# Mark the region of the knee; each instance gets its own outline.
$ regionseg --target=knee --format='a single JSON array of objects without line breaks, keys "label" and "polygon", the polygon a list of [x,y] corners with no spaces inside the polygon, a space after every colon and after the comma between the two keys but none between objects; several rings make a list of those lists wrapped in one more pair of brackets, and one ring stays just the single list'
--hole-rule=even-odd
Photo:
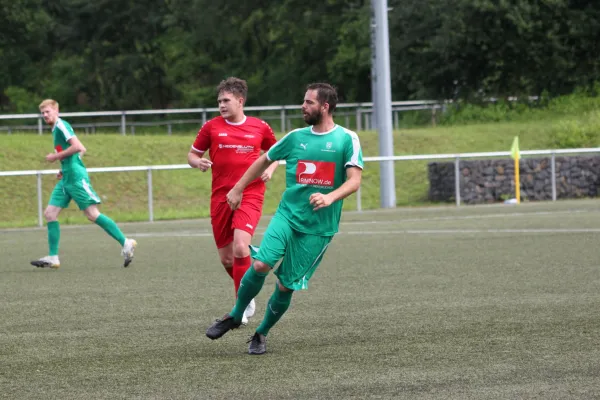
[{"label": "knee", "polygon": [[293,292],[293,290],[288,288],[284,286],[283,286],[279,280],[277,280],[277,285],[280,292],[285,292],[285,293],[289,292]]},{"label": "knee", "polygon": [[263,262],[258,260],[255,260],[253,267],[254,268],[256,272],[263,273],[267,273],[271,271],[271,267]]},{"label": "knee", "polygon": [[222,259],[220,260],[225,269],[229,269],[233,268],[233,257],[231,256],[225,256],[220,258]]},{"label": "knee", "polygon": [[84,215],[86,216],[89,221],[94,223],[96,221],[100,214],[99,210],[95,207],[94,206],[90,206],[84,211]]},{"label": "knee", "polygon": [[53,210],[48,208],[46,208],[44,212],[44,216],[46,221],[49,222],[56,221],[57,219],[58,214]]},{"label": "knee", "polygon": [[89,212],[85,212],[85,215],[90,222],[95,223],[100,214],[96,211],[97,212],[91,211],[87,211]]},{"label": "knee", "polygon": [[234,240],[233,245],[233,253],[234,257],[238,258],[242,258],[247,256],[249,255],[249,251],[248,244],[243,240]]}]

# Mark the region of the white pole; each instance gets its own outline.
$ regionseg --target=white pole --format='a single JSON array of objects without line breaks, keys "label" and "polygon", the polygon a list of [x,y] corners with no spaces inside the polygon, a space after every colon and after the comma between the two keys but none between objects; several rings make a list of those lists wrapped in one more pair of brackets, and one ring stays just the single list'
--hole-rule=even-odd
[{"label": "white pole", "polygon": [[[375,38],[375,63],[373,79],[376,93],[377,121],[376,125],[379,138],[379,156],[394,156],[392,128],[391,84],[390,69],[389,47],[388,14],[387,0],[371,0],[374,17],[374,25],[372,34]],[[380,166],[380,195],[382,208],[394,208],[396,204],[394,161],[381,161]]]},{"label": "white pole", "polygon": [[552,151],[551,158],[551,173],[552,193],[552,201],[556,201],[557,197],[556,178],[556,158],[555,153],[556,152]]},{"label": "white pole", "polygon": [[153,213],[153,196],[152,175],[152,169],[148,167],[147,174],[148,196],[148,204],[149,218],[149,222],[153,222],[154,218]]},{"label": "white pole", "polygon": [[461,202],[460,191],[460,157],[457,156],[455,160],[455,192],[456,206],[460,206]]},{"label": "white pole", "polygon": [[43,215],[42,194],[42,178],[41,173],[37,172],[37,191],[38,213],[38,225],[39,227],[43,227]]}]

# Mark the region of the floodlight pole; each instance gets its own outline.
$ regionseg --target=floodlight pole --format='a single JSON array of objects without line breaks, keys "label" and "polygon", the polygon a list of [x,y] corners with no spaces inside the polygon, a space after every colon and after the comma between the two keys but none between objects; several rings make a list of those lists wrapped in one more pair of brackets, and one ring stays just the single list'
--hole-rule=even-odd
[{"label": "floodlight pole", "polygon": [[369,130],[377,130],[377,124],[379,120],[378,115],[379,108],[377,105],[377,93],[376,80],[375,78],[377,74],[376,67],[376,28],[375,9],[372,3],[371,12],[370,28],[371,36],[371,41],[370,45],[371,55],[371,77],[372,103],[371,124],[368,124]]},{"label": "floodlight pole", "polygon": [[[392,123],[391,88],[389,45],[388,18],[388,9],[387,0],[371,0],[372,13],[374,17],[371,32],[372,48],[376,49],[372,54],[372,62],[374,66],[372,72],[373,104],[377,110],[375,114],[379,140],[379,156],[394,156]],[[380,161],[380,200],[381,208],[394,208],[396,204],[394,161]]]}]

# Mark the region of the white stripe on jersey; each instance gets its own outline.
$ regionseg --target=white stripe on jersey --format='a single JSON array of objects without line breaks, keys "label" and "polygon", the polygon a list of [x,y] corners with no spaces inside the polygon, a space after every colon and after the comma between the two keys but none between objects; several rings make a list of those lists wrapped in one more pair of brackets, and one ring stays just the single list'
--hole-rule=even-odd
[{"label": "white stripe on jersey", "polygon": [[345,167],[350,166],[354,166],[363,169],[363,166],[359,164],[359,159],[358,159],[360,148],[360,142],[358,136],[355,132],[348,129],[342,127],[345,133],[346,133],[351,136],[352,140],[353,149],[353,153],[350,161],[345,164]]},{"label": "white stripe on jersey", "polygon": [[56,123],[56,127],[62,132],[64,136],[66,141],[67,141],[74,137],[74,133],[67,128],[63,120],[59,118],[57,122]]}]

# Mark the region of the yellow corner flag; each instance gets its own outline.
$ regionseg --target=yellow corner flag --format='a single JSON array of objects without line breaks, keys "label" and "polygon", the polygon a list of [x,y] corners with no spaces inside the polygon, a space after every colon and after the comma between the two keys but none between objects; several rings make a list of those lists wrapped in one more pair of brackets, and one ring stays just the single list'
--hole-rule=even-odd
[{"label": "yellow corner flag", "polygon": [[519,145],[518,136],[516,136],[513,141],[513,143],[511,149],[511,157],[514,159],[518,159],[520,155],[519,152]]},{"label": "yellow corner flag", "polygon": [[520,156],[518,136],[516,136],[513,141],[511,149],[511,156],[514,160],[515,178],[515,196],[517,204],[521,203],[520,202],[520,187],[519,160]]}]

